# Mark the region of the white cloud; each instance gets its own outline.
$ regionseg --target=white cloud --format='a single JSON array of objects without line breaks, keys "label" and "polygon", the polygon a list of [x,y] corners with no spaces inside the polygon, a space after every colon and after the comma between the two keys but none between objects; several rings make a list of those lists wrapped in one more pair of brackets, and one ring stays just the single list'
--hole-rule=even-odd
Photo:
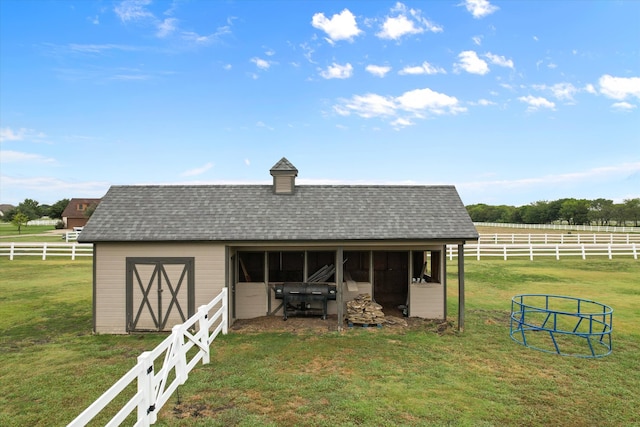
[{"label": "white cloud", "polygon": [[510,59],[506,59],[506,57],[492,54],[493,53],[486,53],[484,56],[489,59],[491,63],[496,65],[513,69],[514,68],[514,64],[512,60]]},{"label": "white cloud", "polygon": [[555,103],[552,102],[543,97],[536,97],[529,95],[525,97],[520,97],[517,99],[529,105],[526,111],[536,111],[541,108],[547,108],[555,111]]},{"label": "white cloud", "polygon": [[402,95],[396,98],[397,103],[399,108],[403,110],[414,111],[427,111],[431,113],[440,115],[448,113],[452,114],[456,114],[460,112],[466,111],[466,108],[459,106],[459,102],[457,98],[441,93],[436,92],[428,88],[418,89],[406,92]]},{"label": "white cloud", "polygon": [[559,100],[569,102],[574,102],[574,95],[578,93],[580,90],[570,83],[562,82],[564,83],[558,83],[551,86],[543,85],[533,85],[533,89],[534,88],[538,90],[547,91],[551,92],[554,97]]},{"label": "white cloud", "polygon": [[376,36],[383,39],[398,40],[408,34],[419,34],[427,31],[434,32],[442,32],[443,30],[441,26],[434,24],[427,19],[422,17],[422,12],[417,9],[409,9],[403,3],[398,2],[391,10],[391,15],[386,17],[380,32],[377,33]]},{"label": "white cloud", "polygon": [[157,25],[158,30],[156,34],[158,37],[162,38],[166,37],[174,32],[176,28],[177,19],[173,18],[167,18],[163,21]]},{"label": "white cloud", "polygon": [[255,57],[250,60],[257,66],[257,67],[263,70],[266,70],[270,68],[271,64],[271,62],[260,58]]},{"label": "white cloud", "polygon": [[73,43],[68,45],[68,49],[72,52],[77,53],[101,53],[105,51],[113,50],[130,51],[136,51],[142,49],[134,46],[127,45],[111,44],[77,44]]},{"label": "white cloud", "polygon": [[487,63],[479,57],[475,51],[463,51],[458,55],[459,61],[458,63],[454,64],[454,70],[458,71],[463,70],[469,73],[483,75],[488,73],[489,69]]},{"label": "white cloud", "polygon": [[152,18],[155,16],[144,7],[151,3],[151,0],[123,0],[119,5],[115,7],[114,11],[121,20],[123,22],[139,20],[148,18]]},{"label": "white cloud", "polygon": [[246,166],[250,166],[251,163],[249,159],[247,157],[246,159],[245,157],[244,162]]},{"label": "white cloud", "polygon": [[40,140],[47,137],[44,133],[35,131],[31,129],[21,128],[14,130],[9,127],[0,128],[0,142],[9,141],[34,140]]},{"label": "white cloud", "polygon": [[108,189],[110,184],[107,182],[91,181],[79,182],[74,181],[72,182],[61,180],[57,178],[47,177],[16,178],[11,176],[3,175],[0,178],[0,194],[3,194],[3,199],[16,204],[24,199],[24,194],[28,194],[32,198],[38,200],[42,203],[53,203],[72,194],[75,197],[102,197]]},{"label": "white cloud", "polygon": [[478,46],[480,46],[482,43],[482,36],[473,36],[472,39],[473,43]]},{"label": "white cloud", "polygon": [[445,75],[447,71],[440,67],[435,67],[425,61],[422,65],[418,66],[409,66],[404,68],[397,73],[403,75],[419,75],[424,74],[431,75],[440,73]]},{"label": "white cloud", "polygon": [[263,128],[268,130],[273,131],[274,129],[273,127],[269,126],[263,122],[262,121],[258,121],[256,124],[257,127]]},{"label": "white cloud", "polygon": [[16,141],[24,139],[24,136],[28,129],[22,128],[15,131],[8,127],[6,128],[0,128],[0,142],[5,141]]},{"label": "white cloud", "polygon": [[479,19],[489,15],[500,9],[497,6],[491,5],[488,0],[465,0],[464,4],[467,10],[472,14],[474,18]]},{"label": "white cloud", "polygon": [[184,40],[198,44],[203,45],[209,44],[219,40],[218,39],[222,36],[231,33],[231,30],[229,26],[224,26],[217,28],[215,32],[208,35],[201,35],[195,32],[190,31],[181,33]]},{"label": "white cloud", "polygon": [[391,122],[391,124],[394,128],[398,129],[414,125],[412,121],[405,118],[399,118]]},{"label": "white cloud", "polygon": [[181,174],[183,176],[195,176],[200,175],[211,169],[214,165],[214,164],[210,162],[203,165],[203,166],[192,169],[186,171]]},{"label": "white cloud", "polygon": [[619,111],[631,111],[638,107],[635,105],[631,104],[627,102],[619,102],[612,104],[612,108]]},{"label": "white cloud", "polygon": [[[423,119],[428,115],[457,114],[468,110],[461,106],[457,98],[436,92],[428,88],[408,91],[397,97],[385,96],[370,93],[362,96],[356,95],[349,99],[341,99],[334,107],[335,112],[343,116],[354,114],[364,118],[372,118],[376,117],[393,119],[391,123],[394,127],[401,127],[413,124],[412,119]],[[410,117],[405,116],[408,112]]]},{"label": "white cloud", "polygon": [[0,152],[0,163],[20,163],[24,162],[39,163],[56,163],[55,159],[46,157],[38,154],[20,152],[16,151],[4,150]]},{"label": "white cloud", "polygon": [[574,94],[578,93],[578,89],[574,85],[570,83],[557,83],[550,87],[550,89],[555,97],[560,100],[569,101],[573,101]]},{"label": "white cloud", "polygon": [[322,70],[320,74],[323,78],[328,79],[332,79],[336,78],[341,79],[345,79],[351,77],[353,73],[353,69],[352,64],[348,63],[344,65],[334,63],[330,66],[328,66],[326,70]]},{"label": "white cloud", "polygon": [[623,100],[629,97],[635,97],[640,99],[640,77],[632,77],[628,78],[620,77],[614,77],[610,75],[603,75],[599,80],[600,92],[606,96],[618,100]]},{"label": "white cloud", "polygon": [[383,96],[375,94],[367,94],[363,96],[355,95],[349,100],[342,100],[341,104],[334,106],[334,110],[340,115],[347,116],[354,113],[363,118],[369,118],[383,116],[391,116],[395,114],[396,107],[393,98]]},{"label": "white cloud", "polygon": [[479,100],[478,100],[477,104],[483,106],[487,106],[496,105],[496,103],[492,101],[485,99],[481,99]]},{"label": "white cloud", "polygon": [[391,69],[391,67],[389,66],[367,65],[365,69],[368,72],[378,77],[384,77]]},{"label": "white cloud", "polygon": [[574,183],[579,183],[583,184],[590,181],[599,182],[617,177],[625,177],[632,176],[640,172],[640,162],[633,163],[624,163],[619,165],[599,167],[583,171],[560,174],[553,174],[536,177],[509,180],[476,181],[472,182],[456,184],[456,187],[468,190],[479,190],[486,188],[516,189],[534,186],[546,187]]},{"label": "white cloud", "polygon": [[586,86],[585,84],[584,91],[586,91],[588,93],[593,94],[597,94],[597,92],[593,84],[587,84]]},{"label": "white cloud", "polygon": [[327,41],[332,44],[337,41],[344,40],[353,41],[353,38],[363,32],[358,27],[354,16],[348,9],[344,9],[340,14],[335,14],[329,19],[322,13],[317,13],[313,15],[311,23],[313,27],[324,31],[329,37]]}]

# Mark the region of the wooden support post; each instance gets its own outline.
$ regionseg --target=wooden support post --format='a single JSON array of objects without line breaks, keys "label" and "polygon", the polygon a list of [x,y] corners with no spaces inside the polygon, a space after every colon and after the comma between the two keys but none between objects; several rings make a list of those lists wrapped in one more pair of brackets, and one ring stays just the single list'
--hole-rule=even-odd
[{"label": "wooden support post", "polygon": [[464,245],[459,243],[458,248],[458,313],[458,331],[463,332],[464,328],[464,307],[465,303],[464,288]]},{"label": "wooden support post", "polygon": [[339,247],[336,252],[336,264],[335,277],[337,289],[337,320],[338,324],[337,327],[338,331],[342,331],[344,322],[344,298],[343,294],[344,260],[344,252],[342,247]]}]

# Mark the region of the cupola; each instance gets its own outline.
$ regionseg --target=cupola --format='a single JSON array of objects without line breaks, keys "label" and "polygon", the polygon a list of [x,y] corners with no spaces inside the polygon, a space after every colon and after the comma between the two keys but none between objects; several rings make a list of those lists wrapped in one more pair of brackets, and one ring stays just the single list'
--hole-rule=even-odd
[{"label": "cupola", "polygon": [[298,170],[284,157],[271,168],[270,173],[273,177],[273,190],[274,194],[293,194],[295,189],[295,178],[298,174]]}]

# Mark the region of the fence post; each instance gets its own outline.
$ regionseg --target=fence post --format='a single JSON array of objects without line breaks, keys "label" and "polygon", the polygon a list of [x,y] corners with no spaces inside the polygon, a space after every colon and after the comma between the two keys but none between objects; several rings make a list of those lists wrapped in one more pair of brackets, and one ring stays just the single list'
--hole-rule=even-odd
[{"label": "fence post", "polygon": [[504,247],[503,248],[504,260],[505,260],[509,259],[507,257],[507,248],[506,244],[502,246]]},{"label": "fence post", "polygon": [[72,251],[71,260],[75,260],[76,244],[77,243],[73,243],[72,247]]},{"label": "fence post", "polygon": [[612,246],[610,243],[608,246],[608,255],[609,259],[612,259]]},{"label": "fence post", "polygon": [[555,247],[556,249],[556,260],[559,260],[560,258],[559,250],[559,246],[557,243]]},{"label": "fence post", "polygon": [[530,244],[529,246],[530,252],[530,260],[533,261],[533,245]]},{"label": "fence post", "polygon": [[177,358],[175,369],[176,380],[181,384],[184,384],[188,378],[188,371],[186,361],[186,353],[184,349],[184,339],[183,324],[173,326],[172,333],[174,337],[171,350]]},{"label": "fence post", "polygon": [[16,243],[12,242],[10,248],[10,260],[13,260],[14,256],[14,248],[15,244]]},{"label": "fence post", "polygon": [[46,252],[47,248],[47,244],[46,241],[43,245],[43,249],[42,260],[46,260]]},{"label": "fence post", "polygon": [[225,293],[224,294],[222,298],[223,305],[222,322],[223,322],[222,331],[223,335],[226,335],[228,332],[228,315],[229,305],[228,301],[229,297],[228,292],[228,288],[226,287],[221,290]]},{"label": "fence post", "polygon": [[581,245],[582,253],[582,258],[583,260],[586,259],[586,255],[585,248],[584,244]]},{"label": "fence post", "polygon": [[205,351],[202,358],[202,364],[210,364],[209,332],[208,319],[208,311],[205,305],[198,307],[199,325],[199,339],[201,351]]},{"label": "fence post", "polygon": [[634,258],[635,259],[637,260],[638,258],[637,256],[636,243],[633,243],[632,246],[632,250]]},{"label": "fence post", "polygon": [[477,247],[477,259],[479,262],[480,258],[480,244],[478,244]]},{"label": "fence post", "polygon": [[153,378],[155,374],[153,360],[151,357],[151,352],[147,351],[141,354],[138,358],[138,363],[140,366],[140,370],[138,374],[138,392],[141,396],[137,409],[137,418],[138,422],[142,421],[143,426],[150,426],[149,414],[155,411],[155,404],[152,404],[153,388]]}]

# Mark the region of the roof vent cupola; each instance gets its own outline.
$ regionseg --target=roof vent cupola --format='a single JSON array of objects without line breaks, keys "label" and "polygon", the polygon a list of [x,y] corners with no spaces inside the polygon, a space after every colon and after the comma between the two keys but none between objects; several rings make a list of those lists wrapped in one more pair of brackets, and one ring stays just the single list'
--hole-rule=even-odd
[{"label": "roof vent cupola", "polygon": [[270,173],[273,177],[273,190],[274,194],[293,194],[295,190],[295,178],[298,174],[298,170],[284,157],[271,168]]}]

